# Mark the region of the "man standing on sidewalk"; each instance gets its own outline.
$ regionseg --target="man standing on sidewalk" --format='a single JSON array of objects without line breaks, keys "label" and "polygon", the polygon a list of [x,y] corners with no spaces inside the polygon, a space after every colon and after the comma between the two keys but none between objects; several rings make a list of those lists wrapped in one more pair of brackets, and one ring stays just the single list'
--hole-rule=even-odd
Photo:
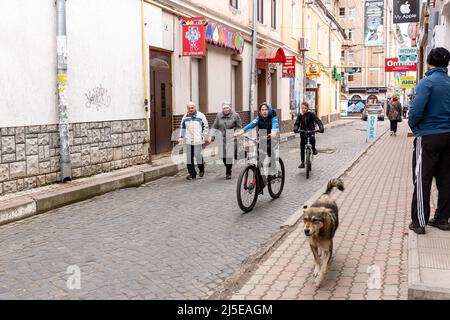
[{"label": "man standing on sidewalk", "polygon": [[[431,50],[427,58],[428,70],[426,74],[426,78],[420,81],[416,89],[416,94],[409,111],[408,123],[416,137],[414,141],[413,165],[414,189],[411,214],[412,220],[409,228],[418,234],[424,234],[426,225],[434,226],[442,230],[450,230],[450,147],[450,79],[447,68],[450,60],[450,52],[444,48],[436,48]],[[438,191],[438,203],[434,218],[429,221],[430,213],[430,196],[433,176],[435,178]]]},{"label": "man standing on sidewalk", "polygon": [[187,105],[187,112],[182,119],[181,124],[180,140],[185,142],[186,146],[186,155],[187,167],[189,174],[185,179],[191,180],[196,178],[197,174],[196,169],[195,171],[194,156],[197,163],[200,177],[204,177],[204,160],[202,154],[202,146],[208,134],[208,130],[209,128],[207,120],[204,114],[198,111],[194,102],[189,102]]}]

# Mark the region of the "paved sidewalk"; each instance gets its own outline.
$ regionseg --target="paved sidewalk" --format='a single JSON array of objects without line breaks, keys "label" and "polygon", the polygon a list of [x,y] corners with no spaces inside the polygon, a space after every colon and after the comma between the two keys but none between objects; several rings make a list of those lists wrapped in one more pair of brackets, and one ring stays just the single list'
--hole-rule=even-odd
[{"label": "paved sidewalk", "polygon": [[[407,258],[408,228],[412,185],[411,168],[412,138],[407,137],[407,124],[404,122],[399,125],[399,136],[393,137],[386,133],[366,154],[342,177],[346,188],[345,192],[335,191],[331,195],[337,201],[340,211],[340,225],[334,240],[334,253],[332,265],[320,289],[316,289],[313,274],[313,257],[303,232],[302,223],[297,224],[278,247],[268,254],[266,260],[261,263],[242,287],[233,295],[231,299],[381,299],[386,300],[407,299]],[[374,287],[368,287],[369,276]]]}]

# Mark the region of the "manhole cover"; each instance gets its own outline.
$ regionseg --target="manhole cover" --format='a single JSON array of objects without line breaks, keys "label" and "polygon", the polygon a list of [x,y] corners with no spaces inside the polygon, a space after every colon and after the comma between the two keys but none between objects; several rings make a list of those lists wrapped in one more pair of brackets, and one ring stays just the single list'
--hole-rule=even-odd
[{"label": "manhole cover", "polygon": [[330,148],[328,149],[318,149],[316,150],[320,153],[324,153],[331,154],[336,152],[336,149],[332,149]]}]

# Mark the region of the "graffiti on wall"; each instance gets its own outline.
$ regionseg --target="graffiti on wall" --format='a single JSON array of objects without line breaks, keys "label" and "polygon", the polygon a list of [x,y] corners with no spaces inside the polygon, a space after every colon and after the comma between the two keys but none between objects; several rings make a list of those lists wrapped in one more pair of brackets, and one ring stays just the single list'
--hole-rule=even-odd
[{"label": "graffiti on wall", "polygon": [[110,106],[111,102],[111,97],[109,94],[107,89],[103,88],[101,84],[99,86],[91,90],[85,94],[87,100],[85,104],[87,108],[94,108],[98,111],[102,108],[107,108]]}]

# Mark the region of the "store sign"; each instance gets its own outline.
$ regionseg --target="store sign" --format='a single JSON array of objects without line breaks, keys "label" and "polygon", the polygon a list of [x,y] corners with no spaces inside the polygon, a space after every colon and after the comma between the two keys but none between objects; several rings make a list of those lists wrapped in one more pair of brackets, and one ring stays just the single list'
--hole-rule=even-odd
[{"label": "store sign", "polygon": [[377,87],[370,87],[366,88],[366,93],[371,94],[378,94],[380,91],[381,90]]},{"label": "store sign", "polygon": [[206,42],[217,46],[229,48],[235,50],[239,54],[243,53],[244,43],[244,39],[242,35],[238,33],[227,30],[224,26],[216,23],[209,22],[206,31]]},{"label": "store sign", "polygon": [[398,61],[398,58],[386,58],[385,61],[385,72],[401,72],[416,71],[417,69],[417,64],[415,63],[409,63],[403,64]]},{"label": "store sign", "polygon": [[286,61],[282,66],[282,77],[285,78],[295,78],[296,74],[296,60],[295,56],[286,56]]},{"label": "store sign", "polygon": [[393,23],[395,24],[400,23],[404,23],[419,22],[420,18],[420,0],[393,0]]},{"label": "store sign", "polygon": [[417,63],[418,55],[418,53],[417,48],[399,48],[398,55],[399,61],[402,63]]},{"label": "store sign", "polygon": [[415,77],[413,76],[403,76],[401,79],[401,87],[404,89],[410,88],[414,88],[416,83]]},{"label": "store sign", "polygon": [[315,63],[308,63],[306,67],[306,76],[309,78],[314,78],[319,77],[321,73],[321,69],[319,65]]},{"label": "store sign", "polygon": [[362,68],[360,67],[346,67],[345,70],[346,73],[352,74],[356,73],[360,73],[362,72]]},{"label": "store sign", "polygon": [[207,22],[205,18],[198,17],[196,18],[191,18],[183,19],[181,23],[182,27],[182,38],[183,43],[182,54],[184,56],[206,56],[206,39],[205,35]]},{"label": "store sign", "polygon": [[364,43],[366,47],[371,46],[384,46],[384,0],[365,0],[365,13],[364,36]]}]

